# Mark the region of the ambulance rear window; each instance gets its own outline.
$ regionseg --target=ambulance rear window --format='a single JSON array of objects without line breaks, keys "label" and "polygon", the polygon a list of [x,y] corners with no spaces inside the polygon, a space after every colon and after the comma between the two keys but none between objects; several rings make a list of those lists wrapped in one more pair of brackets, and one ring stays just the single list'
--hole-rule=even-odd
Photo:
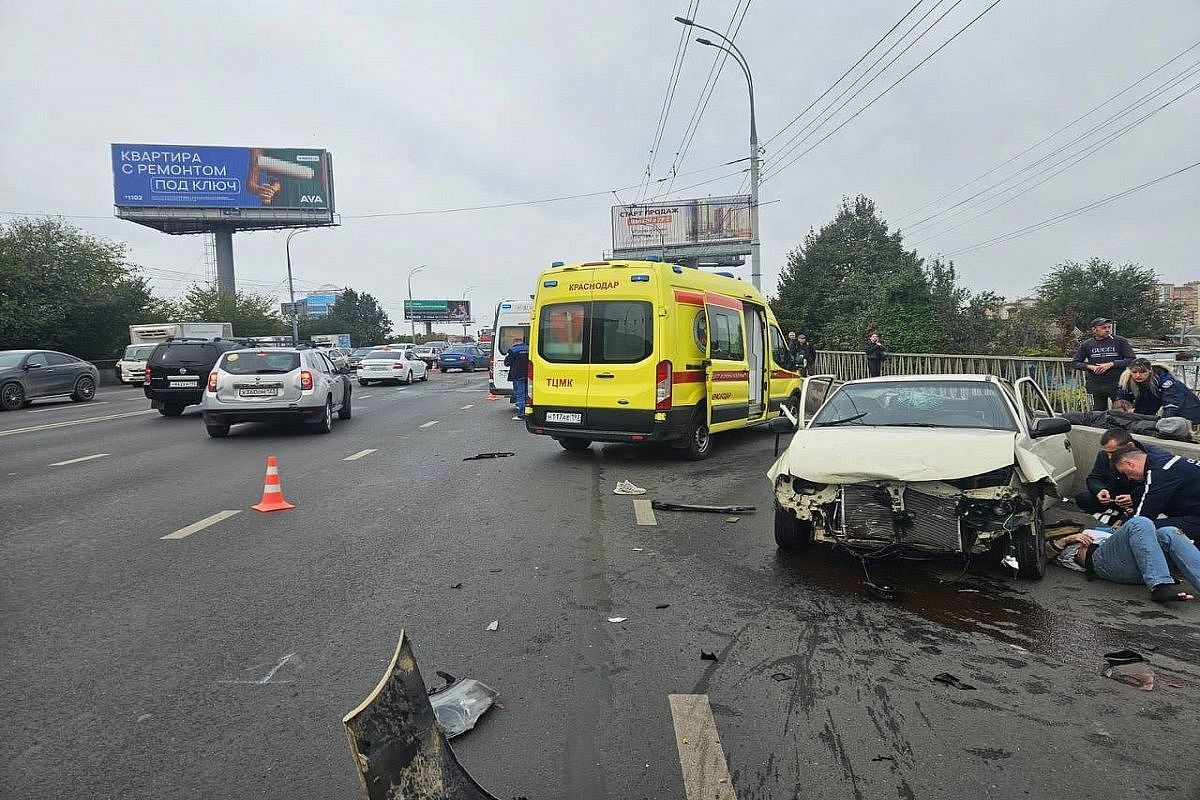
[{"label": "ambulance rear window", "polygon": [[601,301],[592,302],[552,304],[542,308],[538,320],[538,353],[544,359],[552,363],[588,363],[595,364],[636,363],[650,356],[653,348],[653,306],[647,301]]}]

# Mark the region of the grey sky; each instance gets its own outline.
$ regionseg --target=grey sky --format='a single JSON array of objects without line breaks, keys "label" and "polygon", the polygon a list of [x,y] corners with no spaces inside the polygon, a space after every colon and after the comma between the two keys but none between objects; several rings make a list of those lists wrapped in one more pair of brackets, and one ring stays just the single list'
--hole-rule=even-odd
[{"label": "grey sky", "polygon": [[[0,209],[101,217],[72,220],[89,231],[129,242],[136,262],[155,269],[155,287],[167,295],[203,273],[203,236],[170,237],[111,217],[110,142],[322,147],[332,151],[341,228],[309,232],[292,243],[299,287],[344,283],[380,296],[400,328],[409,267],[430,264],[413,282],[418,297],[457,297],[467,286],[481,321],[499,298],[529,295],[537,272],[555,260],[591,260],[610,246],[610,195],[543,205],[454,214],[354,219],[358,215],[519,201],[626,187],[640,181],[680,31],[673,19],[689,2],[328,3],[73,3],[0,1],[0,48],[7,66],[0,78],[4,150],[0,158]],[[1087,1],[1004,0],[957,40],[832,138],[762,186],[763,289],[773,291],[787,252],[831,218],[842,195],[868,194],[891,222],[1008,158],[1200,40],[1200,4],[1191,0]],[[1018,297],[1059,260],[1098,257],[1142,262],[1175,283],[1200,278],[1195,255],[1199,168],[1087,215],[1001,245],[954,258],[969,286]],[[814,99],[915,2],[753,0],[737,40],[755,69],[760,138],[766,140]],[[1028,194],[942,237],[905,236],[923,255],[960,249],[1110,195],[1199,160],[1200,96],[1197,90],[1085,161]],[[742,76],[731,61],[721,77],[681,172],[704,169],[747,155],[746,91]],[[236,270],[244,288],[277,293],[284,279],[283,232],[235,236]],[[693,44],[687,53],[654,176],[665,175],[716,51]],[[857,109],[988,5],[986,0],[965,0],[839,117]],[[735,0],[701,0],[697,20],[724,31]],[[1109,114],[1200,59],[1199,48],[1112,106]],[[680,192],[683,197],[733,193],[739,176]],[[679,177],[676,188],[725,174],[737,167]],[[1141,111],[1160,105],[1200,80],[1195,76]],[[766,148],[767,174],[786,135]],[[920,29],[952,5],[946,0]]]}]

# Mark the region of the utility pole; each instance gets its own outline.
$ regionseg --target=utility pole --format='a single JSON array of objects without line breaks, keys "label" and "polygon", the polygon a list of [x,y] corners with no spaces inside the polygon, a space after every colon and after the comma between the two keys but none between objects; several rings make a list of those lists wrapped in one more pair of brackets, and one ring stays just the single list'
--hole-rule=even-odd
[{"label": "utility pole", "polygon": [[411,340],[414,347],[416,344],[416,333],[415,320],[413,316],[412,276],[425,269],[427,265],[423,264],[414,268],[409,271],[407,280],[408,290],[409,307],[408,311],[411,329]]}]

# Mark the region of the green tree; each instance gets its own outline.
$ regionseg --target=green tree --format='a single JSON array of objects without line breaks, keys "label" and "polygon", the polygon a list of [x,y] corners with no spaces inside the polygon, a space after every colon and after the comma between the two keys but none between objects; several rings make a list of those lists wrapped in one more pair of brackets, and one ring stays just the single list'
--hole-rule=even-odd
[{"label": "green tree", "polygon": [[309,319],[301,323],[301,335],[349,333],[354,346],[366,346],[386,341],[392,332],[392,322],[377,300],[369,293],[359,292],[347,287],[342,292],[324,317]]},{"label": "green tree", "polygon": [[1056,326],[1060,333],[1060,345],[1065,352],[1072,349],[1079,336],[1089,331],[1089,321],[1097,316],[1116,320],[1119,333],[1126,336],[1160,336],[1171,332],[1175,308],[1159,296],[1155,288],[1160,279],[1153,269],[1130,263],[1119,265],[1097,258],[1092,258],[1083,263],[1068,261],[1057,265],[1042,280],[1036,290],[1039,312]]},{"label": "green tree", "polygon": [[128,340],[128,325],[143,321],[153,301],[146,281],[127,260],[127,246],[94,236],[57,218],[18,219],[0,226],[0,349],[41,348],[60,350],[88,359],[111,358]]},{"label": "green tree", "polygon": [[804,330],[819,348],[859,349],[869,329],[878,329],[890,350],[918,352],[962,352],[994,341],[998,326],[984,313],[999,304],[999,298],[989,293],[974,296],[959,285],[953,264],[935,259],[928,264],[913,251],[905,250],[900,232],[891,232],[870,198],[859,196],[852,201],[845,197],[835,219],[816,232],[810,231],[802,246],[790,253],[772,306],[785,329]]},{"label": "green tree", "polygon": [[231,322],[235,336],[247,337],[284,335],[291,332],[278,313],[273,298],[249,292],[237,291],[234,296],[220,291],[215,283],[198,283],[190,285],[182,298],[174,301],[162,301],[158,311],[168,322]]}]

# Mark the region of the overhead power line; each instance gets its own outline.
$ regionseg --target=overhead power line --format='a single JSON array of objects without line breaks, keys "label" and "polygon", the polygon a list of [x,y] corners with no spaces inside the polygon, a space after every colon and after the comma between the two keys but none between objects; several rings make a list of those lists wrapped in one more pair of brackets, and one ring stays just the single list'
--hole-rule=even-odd
[{"label": "overhead power line", "polygon": [[[691,40],[688,27],[684,26],[680,33],[680,37],[664,96],[644,173],[643,180],[638,193],[638,199],[644,197],[650,183],[655,162],[680,76],[685,55]],[[693,18],[698,10],[700,0],[690,0],[684,14],[686,18]]]},{"label": "overhead power line", "polygon": [[839,131],[855,119],[954,41],[999,4],[1003,0],[996,0],[992,3],[933,51],[926,56],[894,82],[820,139],[776,169],[770,176],[764,178],[764,182],[774,177],[785,170],[802,157],[810,152]]},{"label": "overhead power line", "polygon": [[[663,190],[655,194],[654,199],[663,197],[672,192],[674,178],[686,157],[715,88],[718,79],[728,58],[728,53],[723,50],[714,55],[714,60],[683,135],[680,145],[675,154],[668,173],[669,181]],[[725,37],[731,41],[735,40],[748,11],[752,0],[745,0],[745,5],[742,9],[742,0],[738,0],[725,31]],[[739,19],[739,9],[742,13]]]},{"label": "overhead power line", "polygon": [[794,118],[782,128],[762,143],[764,148],[802,118],[810,110],[827,95],[859,65],[911,15],[925,0],[917,0],[917,2],[852,65]]},{"label": "overhead power line", "polygon": [[948,258],[998,245],[1052,226],[1089,212],[1200,166],[1199,160],[1184,167],[1090,203],[1030,225],[996,236],[984,241],[944,254]]},{"label": "overhead power line", "polygon": [[[847,105],[856,99],[879,78],[900,58],[927,35],[964,0],[957,0],[928,26],[904,46],[902,50],[875,72],[876,67],[931,15],[939,8],[944,0],[937,0],[928,9],[861,73],[811,119],[784,142],[776,157],[777,162],[781,162],[818,132],[822,126],[828,122]],[[852,91],[849,97],[834,109],[835,104]]]},{"label": "overhead power line", "polygon": [[1167,67],[1188,53],[1200,46],[1200,40],[1176,55],[1166,62],[1127,86],[1105,100],[1013,156],[959,186],[924,204],[895,218],[897,221],[913,216],[937,204],[994,173],[1062,133]]},{"label": "overhead power line", "polygon": [[[1196,83],[1171,99],[1115,131],[1109,133],[1097,142],[1087,145],[1078,152],[1067,155],[1042,169],[993,195],[950,214],[937,222],[944,222],[979,208],[1020,187],[1048,173],[1049,175],[978,214],[938,232],[921,234],[923,242],[938,238],[1002,207],[1042,185],[1118,140],[1155,115],[1200,88],[1200,83]],[[993,188],[1008,180],[1004,180],[988,188]],[[911,227],[906,233],[912,233]]]}]

